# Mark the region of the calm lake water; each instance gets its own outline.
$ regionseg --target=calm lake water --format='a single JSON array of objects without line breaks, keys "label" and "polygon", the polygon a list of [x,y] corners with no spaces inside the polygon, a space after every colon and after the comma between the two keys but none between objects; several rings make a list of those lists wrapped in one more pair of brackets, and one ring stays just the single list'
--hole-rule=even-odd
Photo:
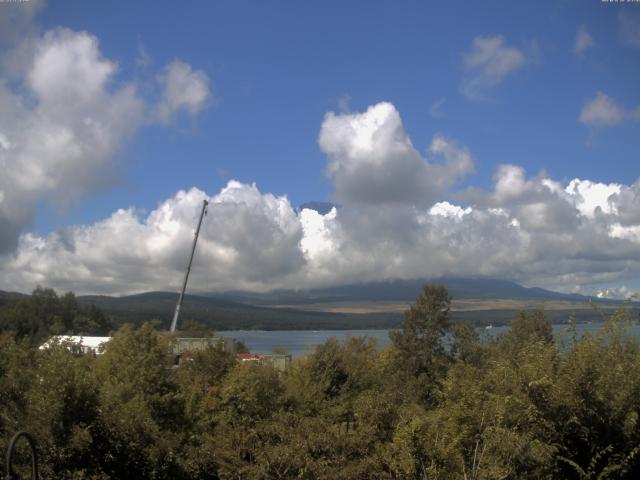
[{"label": "calm lake water", "polygon": [[[243,342],[252,353],[265,354],[272,353],[274,348],[279,347],[286,349],[288,353],[295,357],[303,355],[313,350],[316,346],[324,343],[327,339],[334,337],[343,342],[347,337],[367,336],[375,339],[380,347],[385,347],[389,342],[389,330],[321,330],[317,331],[303,330],[264,331],[257,330],[253,331],[222,331],[217,333],[226,338],[233,338]],[[602,328],[603,323],[577,324],[577,332],[580,337],[588,332],[595,333]],[[490,329],[478,329],[481,336],[486,338],[500,334],[510,328],[505,326],[497,326]],[[555,324],[553,328],[554,335],[560,335],[570,326],[566,324]],[[630,328],[630,334],[640,338],[640,324],[634,323]]]}]

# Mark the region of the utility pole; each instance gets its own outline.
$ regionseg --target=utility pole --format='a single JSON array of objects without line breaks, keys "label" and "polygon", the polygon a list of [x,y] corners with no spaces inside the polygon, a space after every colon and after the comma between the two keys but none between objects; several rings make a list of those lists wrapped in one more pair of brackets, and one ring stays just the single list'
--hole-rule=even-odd
[{"label": "utility pole", "polygon": [[208,200],[204,200],[201,213],[199,219],[195,234],[192,248],[191,253],[187,267],[182,288],[172,321],[170,331],[173,334],[176,330],[177,324],[181,307],[182,305],[185,292],[190,271],[195,251],[200,229],[204,215],[206,214],[206,209],[208,204]]}]

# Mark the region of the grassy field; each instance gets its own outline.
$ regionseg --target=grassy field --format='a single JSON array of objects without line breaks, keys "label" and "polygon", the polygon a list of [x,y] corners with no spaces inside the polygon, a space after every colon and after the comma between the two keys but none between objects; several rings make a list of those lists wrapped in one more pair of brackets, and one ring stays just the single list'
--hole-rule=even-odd
[{"label": "grassy field", "polygon": [[[470,299],[456,300],[452,301],[452,311],[457,312],[491,311],[500,310],[518,311],[523,310],[542,309],[546,311],[594,310],[589,302],[578,302],[546,300],[492,299]],[[410,302],[384,301],[343,301],[339,302],[329,302],[305,304],[304,310],[317,312],[359,314],[376,313],[395,313],[402,312],[408,308]],[[275,308],[301,308],[297,305],[282,304],[272,306]],[[610,305],[606,309],[611,309]]]}]

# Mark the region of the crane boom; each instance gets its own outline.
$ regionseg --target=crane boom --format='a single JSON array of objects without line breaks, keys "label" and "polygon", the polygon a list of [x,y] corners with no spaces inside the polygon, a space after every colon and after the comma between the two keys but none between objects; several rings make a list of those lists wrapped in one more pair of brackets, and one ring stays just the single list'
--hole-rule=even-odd
[{"label": "crane boom", "polygon": [[170,332],[173,333],[176,331],[180,310],[182,305],[185,292],[190,271],[195,251],[200,229],[204,215],[205,215],[208,201],[204,200],[197,227],[195,232],[192,249],[186,271],[182,288],[170,328]]}]

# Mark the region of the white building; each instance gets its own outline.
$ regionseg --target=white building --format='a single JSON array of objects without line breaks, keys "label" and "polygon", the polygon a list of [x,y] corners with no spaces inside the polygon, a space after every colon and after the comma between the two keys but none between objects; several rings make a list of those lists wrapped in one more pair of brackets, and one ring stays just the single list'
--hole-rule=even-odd
[{"label": "white building", "polygon": [[70,350],[74,351],[77,347],[81,353],[88,354],[88,353],[99,354],[103,354],[105,344],[111,340],[111,337],[85,336],[54,335],[52,337],[39,347],[41,350],[50,348],[51,346],[59,344],[65,345]]}]

